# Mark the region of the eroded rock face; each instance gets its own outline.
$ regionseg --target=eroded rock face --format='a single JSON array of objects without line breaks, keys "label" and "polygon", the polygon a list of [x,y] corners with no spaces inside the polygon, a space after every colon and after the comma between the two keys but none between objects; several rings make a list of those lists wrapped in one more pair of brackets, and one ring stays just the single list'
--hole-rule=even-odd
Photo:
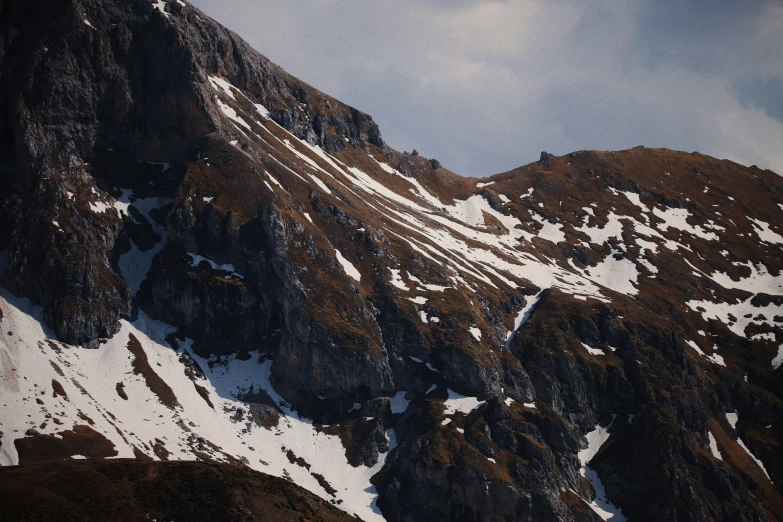
[{"label": "eroded rock face", "polygon": [[[4,97],[2,138],[14,169],[10,174],[25,205],[18,211],[37,223],[52,210],[52,190],[69,188],[85,202],[96,201],[90,193],[98,179],[116,187],[117,182],[132,186],[137,179],[123,174],[123,164],[142,162],[182,162],[193,157],[205,136],[221,129],[210,87],[205,86],[206,74],[227,77],[236,85],[248,84],[253,100],[273,108],[272,116],[296,135],[335,153],[351,142],[383,145],[379,131],[369,116],[333,101],[283,72],[233,34],[212,22],[200,21],[194,10],[182,11],[178,3],[168,7],[195,23],[174,25],[146,0],[137,0],[122,6],[90,1],[45,3],[7,2],[3,11],[6,25],[17,33],[3,61]],[[45,252],[46,237],[29,238],[31,226],[22,222],[20,237],[10,242],[8,287],[47,306],[47,320],[62,339],[79,344],[117,332],[117,319],[130,317],[132,297],[119,279],[109,273],[87,274],[78,266],[97,267],[95,271],[107,272],[122,218],[110,209],[97,221],[66,206],[57,208],[61,216],[85,237],[60,240],[55,252]],[[116,157],[111,165],[90,168],[90,164],[108,151]],[[44,291],[54,280],[64,281],[64,287]],[[85,252],[93,244],[103,253]],[[54,184],[48,189],[46,180],[54,176]],[[51,293],[61,295],[56,303]]]},{"label": "eroded rock face", "polygon": [[[266,370],[280,404],[268,392],[238,389],[225,392],[246,404],[231,415],[263,430],[275,425],[287,404],[344,442],[346,460],[353,466],[382,466],[373,479],[387,520],[599,520],[592,499],[633,519],[772,520],[783,518],[780,486],[783,379],[778,348],[783,335],[781,181],[774,173],[694,154],[639,148],[617,152],[578,151],[562,158],[544,152],[536,163],[482,180],[458,177],[437,162],[388,148],[371,118],[293,78],[193,7],[174,2],[76,0],[1,4],[0,247],[6,253],[3,287],[44,307],[44,319],[63,343],[95,346],[118,331],[122,321],[146,314],[179,329],[168,344],[182,347],[184,361],[199,354],[217,364],[236,355]],[[221,403],[193,379],[212,411]],[[233,462],[244,462],[200,440],[200,446]],[[325,498],[334,487],[312,470]],[[311,465],[292,452],[291,465]]]},{"label": "eroded rock face", "polygon": [[[122,221],[113,208],[103,212],[93,212],[82,194],[101,197],[90,177],[82,169],[53,175],[37,183],[24,211],[15,216],[7,256],[7,269],[3,275],[3,284],[16,293],[33,298],[45,307],[47,323],[53,328],[60,339],[73,344],[81,344],[114,334],[119,328],[118,318],[129,318],[132,310],[132,294],[126,282],[110,269],[110,259],[115,243],[122,229]],[[67,227],[69,234],[64,232],[63,226]],[[98,205],[106,205],[98,199]]]}]

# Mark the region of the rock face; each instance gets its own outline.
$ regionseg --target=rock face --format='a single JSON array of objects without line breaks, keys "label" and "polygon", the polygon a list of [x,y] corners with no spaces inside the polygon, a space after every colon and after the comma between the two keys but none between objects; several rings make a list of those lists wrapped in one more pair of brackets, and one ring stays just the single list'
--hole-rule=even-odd
[{"label": "rock face", "polygon": [[[208,72],[226,78],[235,85],[247,85],[253,101],[270,107],[271,115],[293,134],[336,153],[351,143],[384,146],[377,127],[367,115],[336,102],[283,72],[229,31],[213,23],[199,21],[196,12],[174,3],[166,6],[174,14],[151,8],[147,0],[139,0],[119,7],[98,2],[52,2],[6,2],[3,8],[6,35],[15,34],[3,56],[3,124],[0,135],[19,195],[25,202],[25,214],[10,216],[14,229],[25,232],[9,246],[8,262],[13,268],[4,284],[46,306],[49,321],[62,339],[78,344],[117,332],[117,319],[129,317],[133,297],[121,279],[110,274],[109,262],[122,226],[114,211],[100,217],[82,216],[65,202],[68,192],[85,198],[72,206],[112,200],[99,186],[134,186],[133,162],[182,162],[194,156],[206,135],[220,131],[219,112],[205,78]],[[33,227],[44,219],[58,221],[59,212],[82,237],[53,239]],[[194,22],[173,26],[169,21],[172,14]]]},{"label": "rock face", "polygon": [[[5,289],[43,308],[43,320],[66,350],[124,348],[117,336],[123,327],[145,324],[149,342],[174,349],[210,413],[227,411],[247,432],[292,422],[291,407],[319,432],[341,438],[349,465],[372,468],[378,508],[387,520],[599,520],[610,511],[633,520],[783,520],[781,437],[783,433],[783,219],[783,181],[774,173],[700,155],[645,148],[616,152],[579,151],[562,158],[543,152],[538,162],[481,180],[459,177],[434,161],[388,148],[370,116],[346,106],[285,73],[233,34],[184,1],[54,0],[35,3],[5,0],[0,6],[0,241]],[[196,435],[187,399],[170,403],[171,429],[192,443],[170,458],[212,458],[264,469],[268,447],[253,459]],[[21,397],[13,332],[19,328],[1,315],[3,396],[21,412],[46,396]],[[138,427],[118,420],[82,383],[75,393],[89,397],[106,424],[123,437],[117,448],[168,459],[163,439],[146,440],[146,454],[130,441]],[[335,485],[279,437],[289,465],[308,470],[303,485],[337,504]],[[240,381],[207,382],[226,361],[246,361],[270,388],[246,389]],[[18,427],[9,412],[0,433],[39,432],[34,437],[53,437],[49,420]],[[107,393],[129,403],[135,381],[107,383]],[[149,362],[145,371],[173,394],[184,394]],[[44,368],[69,385],[62,359]],[[195,360],[216,366],[202,372]]]}]

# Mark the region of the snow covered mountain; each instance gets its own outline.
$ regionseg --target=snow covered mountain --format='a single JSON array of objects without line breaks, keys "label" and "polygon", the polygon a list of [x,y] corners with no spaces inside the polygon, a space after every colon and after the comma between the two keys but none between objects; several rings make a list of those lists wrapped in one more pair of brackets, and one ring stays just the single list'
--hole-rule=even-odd
[{"label": "snow covered mountain", "polygon": [[433,160],[391,149],[370,117],[293,78],[187,2],[158,0],[4,0],[0,6],[0,101],[0,271],[0,465],[22,465],[66,459],[193,460],[239,466],[287,479],[363,520],[783,520],[783,181],[775,173],[700,155],[640,147],[616,152],[574,151],[484,179],[459,177]]}]

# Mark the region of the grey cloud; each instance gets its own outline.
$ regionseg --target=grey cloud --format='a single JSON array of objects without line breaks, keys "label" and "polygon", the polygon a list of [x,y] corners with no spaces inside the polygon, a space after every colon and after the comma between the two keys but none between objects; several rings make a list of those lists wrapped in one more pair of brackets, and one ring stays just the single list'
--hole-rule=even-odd
[{"label": "grey cloud", "polygon": [[638,50],[650,64],[674,63],[685,66],[692,70],[709,73],[733,60],[738,51],[745,53],[751,50],[743,44],[751,39],[747,37],[755,31],[759,17],[763,15],[762,2],[740,2],[729,0],[718,0],[708,3],[697,0],[674,1],[670,0],[662,2],[644,2],[639,13],[639,27]]},{"label": "grey cloud", "polygon": [[737,81],[736,88],[738,95],[738,101],[745,108],[758,108],[762,110],[769,116],[783,123],[783,80],[779,77],[765,77],[767,78],[748,79],[742,78]]}]

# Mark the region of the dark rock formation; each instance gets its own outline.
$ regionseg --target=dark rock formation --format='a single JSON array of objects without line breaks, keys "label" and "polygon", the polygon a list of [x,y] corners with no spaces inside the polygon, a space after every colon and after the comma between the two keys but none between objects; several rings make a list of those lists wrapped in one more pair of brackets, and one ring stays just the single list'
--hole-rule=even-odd
[{"label": "dark rock formation", "polygon": [[[11,238],[5,285],[45,306],[49,323],[63,340],[80,344],[116,332],[119,318],[129,318],[133,306],[132,297],[122,280],[112,275],[108,265],[121,227],[118,213],[110,209],[98,218],[76,212],[79,204],[66,204],[66,191],[72,192],[85,208],[101,182],[116,183],[116,171],[89,167],[103,151],[111,151],[126,162],[145,161],[175,163],[192,159],[205,136],[221,128],[206,76],[222,76],[247,92],[253,101],[272,108],[271,116],[293,134],[334,153],[352,144],[370,143],[383,148],[380,132],[370,116],[332,100],[282,71],[229,31],[172,2],[165,5],[191,23],[176,23],[146,0],[135,0],[122,7],[90,0],[69,2],[52,0],[44,3],[4,2],[3,25],[19,33],[2,54],[3,100],[0,142],[6,144],[4,161],[13,164],[12,172],[5,171],[25,205],[15,213],[14,229],[24,231]],[[52,243],[53,227],[40,223],[46,210],[51,220],[72,222],[67,236]],[[53,204],[58,207],[58,215],[50,211]]]}]

